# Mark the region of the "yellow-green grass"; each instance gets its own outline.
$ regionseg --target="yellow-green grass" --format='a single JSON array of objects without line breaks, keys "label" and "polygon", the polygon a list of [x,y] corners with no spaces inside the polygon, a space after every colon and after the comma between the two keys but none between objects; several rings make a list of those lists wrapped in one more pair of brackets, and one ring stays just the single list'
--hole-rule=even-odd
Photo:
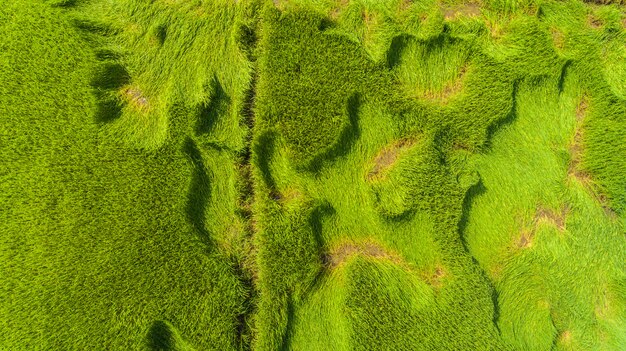
[{"label": "yellow-green grass", "polygon": [[[579,3],[483,4],[481,14],[447,18],[435,3],[409,5],[353,1],[348,4],[311,5],[305,2],[283,2],[279,12],[268,6],[262,17],[253,163],[256,168],[256,242],[259,252],[259,300],[254,348],[266,350],[365,349],[518,349],[620,349],[624,332],[624,248],[621,177],[624,167],[616,154],[623,154],[623,101],[612,95],[602,73],[608,70],[595,58],[607,40],[614,48],[624,42],[621,28],[611,36],[610,28],[593,28],[586,20],[591,8]],[[596,224],[594,217],[572,217],[580,205],[554,203],[571,182],[572,163],[593,181],[584,187],[587,198],[597,202],[595,212],[612,222],[594,230],[614,246],[602,246],[589,234],[582,236],[579,251],[562,238],[543,244],[533,242],[545,231],[587,231]],[[574,121],[563,120],[576,114],[572,93],[584,85],[603,111],[580,127],[588,131],[577,156],[568,155]],[[396,20],[369,30],[394,32],[385,44],[368,44],[386,35],[363,35],[356,29],[373,15]],[[594,310],[594,305],[610,310],[610,318],[582,312]],[[510,257],[525,250],[539,254],[516,261]],[[611,137],[592,133],[608,125]],[[517,232],[500,222],[520,223]],[[590,271],[605,281],[588,281]],[[553,31],[567,31],[559,43]],[[407,25],[423,12],[420,24]],[[376,53],[375,47],[387,48],[385,54]],[[349,15],[358,8],[363,17]]]},{"label": "yellow-green grass", "polygon": [[626,344],[626,176],[626,60],[626,10],[618,3],[602,5],[574,1],[504,0],[471,1],[343,0],[210,1],[56,0],[45,4],[32,0],[0,6],[0,115],[2,119],[0,218],[4,224],[0,237],[0,349],[231,350],[623,350]]}]

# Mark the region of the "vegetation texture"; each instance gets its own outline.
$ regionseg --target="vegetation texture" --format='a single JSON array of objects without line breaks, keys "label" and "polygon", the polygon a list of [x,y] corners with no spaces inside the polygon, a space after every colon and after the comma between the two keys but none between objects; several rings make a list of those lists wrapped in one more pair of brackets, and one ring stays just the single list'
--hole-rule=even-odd
[{"label": "vegetation texture", "polygon": [[509,351],[626,350],[626,4],[619,0],[443,0],[196,0],[0,0],[0,350],[505,350]]}]

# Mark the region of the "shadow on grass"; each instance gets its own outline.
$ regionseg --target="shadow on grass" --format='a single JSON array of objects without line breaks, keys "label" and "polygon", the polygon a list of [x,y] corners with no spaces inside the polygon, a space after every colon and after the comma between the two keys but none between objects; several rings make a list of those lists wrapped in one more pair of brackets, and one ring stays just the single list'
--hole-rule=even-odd
[{"label": "shadow on grass", "polygon": [[[406,223],[410,221],[414,218],[418,211],[414,208],[410,208],[398,214],[394,215],[384,213],[381,215],[385,222],[392,224],[397,224]],[[382,200],[378,200],[379,203]]]},{"label": "shadow on grass", "polygon": [[276,133],[272,132],[266,132],[260,135],[253,146],[258,169],[260,170],[263,181],[270,190],[276,192],[276,184],[270,169],[270,163],[275,151],[275,143]]},{"label": "shadow on grass", "polygon": [[[500,316],[500,312],[498,300],[498,293],[493,284],[493,283],[472,253],[468,246],[465,236],[469,219],[469,214],[474,201],[478,197],[484,194],[487,190],[481,178],[479,181],[468,189],[466,193],[463,201],[461,218],[458,225],[459,236],[461,240],[464,249],[471,258],[474,264],[478,269],[482,278],[489,286],[492,301],[494,308],[494,313],[492,319],[494,326],[499,333],[498,321]],[[504,118],[490,125],[487,129],[487,139],[484,145],[485,149],[491,149],[493,145],[493,138],[496,132],[513,123],[517,117],[517,96],[519,81],[517,80],[513,82],[512,99],[512,105],[509,114]]]},{"label": "shadow on grass", "polygon": [[160,24],[155,28],[154,35],[158,41],[160,45],[164,44],[167,37],[167,26],[164,24]]},{"label": "shadow on grass", "polygon": [[568,59],[564,64],[561,70],[561,75],[560,73],[558,84],[558,89],[560,95],[563,92],[565,79],[567,75],[567,72],[573,61]]},{"label": "shadow on grass", "polygon": [[[93,35],[105,37],[113,35],[119,31],[115,29],[109,24],[101,21],[87,18],[78,18],[74,20],[74,24],[78,29],[82,31],[86,34],[93,34]],[[69,7],[68,5],[64,7]]]},{"label": "shadow on grass", "polygon": [[487,190],[481,179],[476,184],[472,185],[467,191],[463,201],[461,218],[458,226],[459,234],[464,249],[471,258],[473,263],[478,269],[482,278],[489,286],[491,298],[494,308],[494,313],[492,317],[492,321],[496,329],[500,332],[498,325],[500,314],[498,299],[498,293],[494,285],[480,265],[480,264],[474,256],[468,246],[465,236],[465,234],[469,220],[469,214],[475,198],[479,197],[486,193]]},{"label": "shadow on grass", "polygon": [[[322,230],[322,224],[325,217],[330,217],[336,214],[336,211],[329,202],[325,201],[318,205],[314,208],[309,219],[309,223],[313,232],[313,236],[316,242],[317,248],[322,248],[324,243],[323,239]],[[321,259],[324,261],[324,258]]]},{"label": "shadow on grass", "polygon": [[67,8],[77,5],[77,0],[53,0],[49,2],[52,7],[56,7]]},{"label": "shadow on grass", "polygon": [[360,95],[357,93],[353,93],[347,102],[347,111],[349,120],[349,124],[344,129],[341,133],[336,143],[324,152],[314,157],[313,159],[305,169],[312,172],[318,172],[328,163],[332,162],[338,158],[345,155],[349,152],[356,141],[360,136],[361,132],[358,122],[358,114],[362,103]]},{"label": "shadow on grass", "polygon": [[[313,281],[302,294],[299,298],[300,301],[305,300],[310,294],[318,289],[321,282],[322,276],[327,272],[322,268],[327,266],[328,259],[322,249],[323,245],[322,228],[322,223],[325,217],[329,217],[335,215],[336,211],[329,202],[325,201],[315,206],[315,207],[311,212],[309,219],[309,224],[312,231],[315,243],[319,250],[319,255],[322,265]],[[290,297],[288,302],[287,311],[287,322],[280,349],[282,351],[290,350],[291,339],[293,334],[293,329],[295,314],[294,315],[293,298]]]},{"label": "shadow on grass", "polygon": [[169,322],[163,321],[156,321],[151,326],[147,336],[148,348],[152,351],[172,351],[185,349],[182,339],[174,329],[174,328]]},{"label": "shadow on grass", "polygon": [[97,68],[92,78],[90,83],[97,101],[96,106],[96,112],[95,117],[97,122],[104,123],[111,122],[121,116],[122,110],[122,103],[119,98],[115,96],[115,92],[122,87],[130,82],[130,76],[125,67],[120,64],[112,62],[105,62]]},{"label": "shadow on grass", "polygon": [[496,132],[505,127],[511,124],[516,120],[517,116],[517,96],[519,81],[513,81],[512,101],[512,105],[509,113],[505,118],[498,120],[491,124],[487,128],[487,136],[486,141],[484,145],[484,149],[488,150],[492,148],[493,138]]},{"label": "shadow on grass", "polygon": [[[324,252],[323,227],[323,222],[326,217],[333,217],[336,213],[335,209],[329,202],[325,201],[318,204],[311,213],[309,220],[310,225],[316,245],[319,251],[319,255],[322,267],[328,267],[328,263],[330,258],[326,252]],[[321,282],[322,275],[325,273],[325,269],[320,269],[320,270],[314,279],[312,283],[304,293],[303,295],[303,299],[312,292],[317,290]]]},{"label": "shadow on grass", "polygon": [[287,304],[287,322],[283,336],[281,344],[280,351],[289,351],[291,350],[290,346],[293,333],[293,329],[295,314],[292,298],[289,298]]},{"label": "shadow on grass", "polygon": [[196,126],[196,135],[211,133],[220,115],[225,115],[230,105],[231,100],[224,90],[217,77],[215,75],[211,82],[212,94],[209,102],[201,105],[198,120]]},{"label": "shadow on grass", "polygon": [[387,67],[391,70],[395,68],[400,62],[401,57],[403,51],[410,40],[411,36],[403,34],[393,38],[391,42],[390,47],[387,52],[386,58],[387,62]]},{"label": "shadow on grass", "polygon": [[246,55],[248,60],[252,62],[256,61],[255,53],[255,49],[258,41],[258,37],[255,29],[247,25],[242,25],[237,28],[236,39],[239,47]]},{"label": "shadow on grass", "polygon": [[198,234],[201,241],[207,245],[211,245],[210,236],[205,226],[205,212],[210,196],[210,179],[204,164],[200,151],[192,139],[187,138],[183,146],[184,151],[190,159],[194,167],[193,174],[188,194],[188,200],[186,210],[188,219]]}]

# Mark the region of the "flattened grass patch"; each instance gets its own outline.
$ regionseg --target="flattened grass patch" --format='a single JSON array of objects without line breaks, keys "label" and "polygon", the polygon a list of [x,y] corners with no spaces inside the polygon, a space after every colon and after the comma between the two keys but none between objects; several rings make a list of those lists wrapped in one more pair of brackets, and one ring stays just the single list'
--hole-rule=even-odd
[{"label": "flattened grass patch", "polygon": [[530,225],[522,225],[522,229],[514,244],[517,249],[523,249],[531,247],[533,245],[533,241],[538,228],[541,223],[545,223],[555,228],[560,232],[565,232],[567,217],[570,211],[569,205],[565,204],[557,211],[555,211],[546,207],[538,206],[532,219]]},{"label": "flattened grass patch", "polygon": [[344,263],[354,256],[359,255],[363,257],[371,258],[381,260],[387,260],[400,265],[405,265],[403,258],[398,254],[384,247],[380,244],[370,239],[365,241],[357,242],[346,241],[333,248],[322,256],[322,260],[325,266],[331,269],[336,268]]},{"label": "flattened grass patch", "polygon": [[429,285],[436,289],[440,289],[442,287],[444,280],[448,277],[449,273],[443,265],[439,264],[432,269],[425,272],[421,274],[421,278]]},{"label": "flattened grass patch", "polygon": [[464,4],[448,5],[442,5],[441,8],[445,20],[450,21],[456,20],[463,17],[472,18],[479,17],[481,14],[481,6],[477,3],[462,3]]},{"label": "flattened grass patch", "polygon": [[137,86],[128,86],[122,89],[122,96],[124,100],[136,109],[141,111],[145,111],[149,110],[150,106],[148,99]]},{"label": "flattened grass patch", "polygon": [[385,173],[394,166],[398,159],[402,156],[415,145],[416,141],[415,139],[401,139],[388,146],[387,146],[378,153],[372,162],[372,164],[365,178],[369,181],[377,180],[383,178]]},{"label": "flattened grass patch", "polygon": [[581,159],[584,151],[583,140],[583,130],[582,126],[589,107],[588,97],[584,95],[576,108],[575,114],[576,122],[574,137],[569,149],[570,155],[570,163],[568,169],[568,175],[582,184],[588,187],[591,183],[591,178],[589,174],[581,169]]},{"label": "flattened grass patch", "polygon": [[544,207],[539,207],[536,212],[533,222],[537,225],[540,223],[548,223],[557,228],[561,232],[566,229],[566,220],[569,213],[570,209],[568,205],[563,205],[558,212],[552,210]]}]

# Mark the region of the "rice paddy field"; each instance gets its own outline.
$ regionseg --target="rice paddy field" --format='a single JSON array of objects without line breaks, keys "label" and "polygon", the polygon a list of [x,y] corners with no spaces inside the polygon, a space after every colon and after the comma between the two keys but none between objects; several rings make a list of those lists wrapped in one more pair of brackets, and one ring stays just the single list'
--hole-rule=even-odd
[{"label": "rice paddy field", "polygon": [[286,351],[411,350],[603,351],[626,350],[626,3],[619,0],[71,0],[0,0],[0,350]]}]

